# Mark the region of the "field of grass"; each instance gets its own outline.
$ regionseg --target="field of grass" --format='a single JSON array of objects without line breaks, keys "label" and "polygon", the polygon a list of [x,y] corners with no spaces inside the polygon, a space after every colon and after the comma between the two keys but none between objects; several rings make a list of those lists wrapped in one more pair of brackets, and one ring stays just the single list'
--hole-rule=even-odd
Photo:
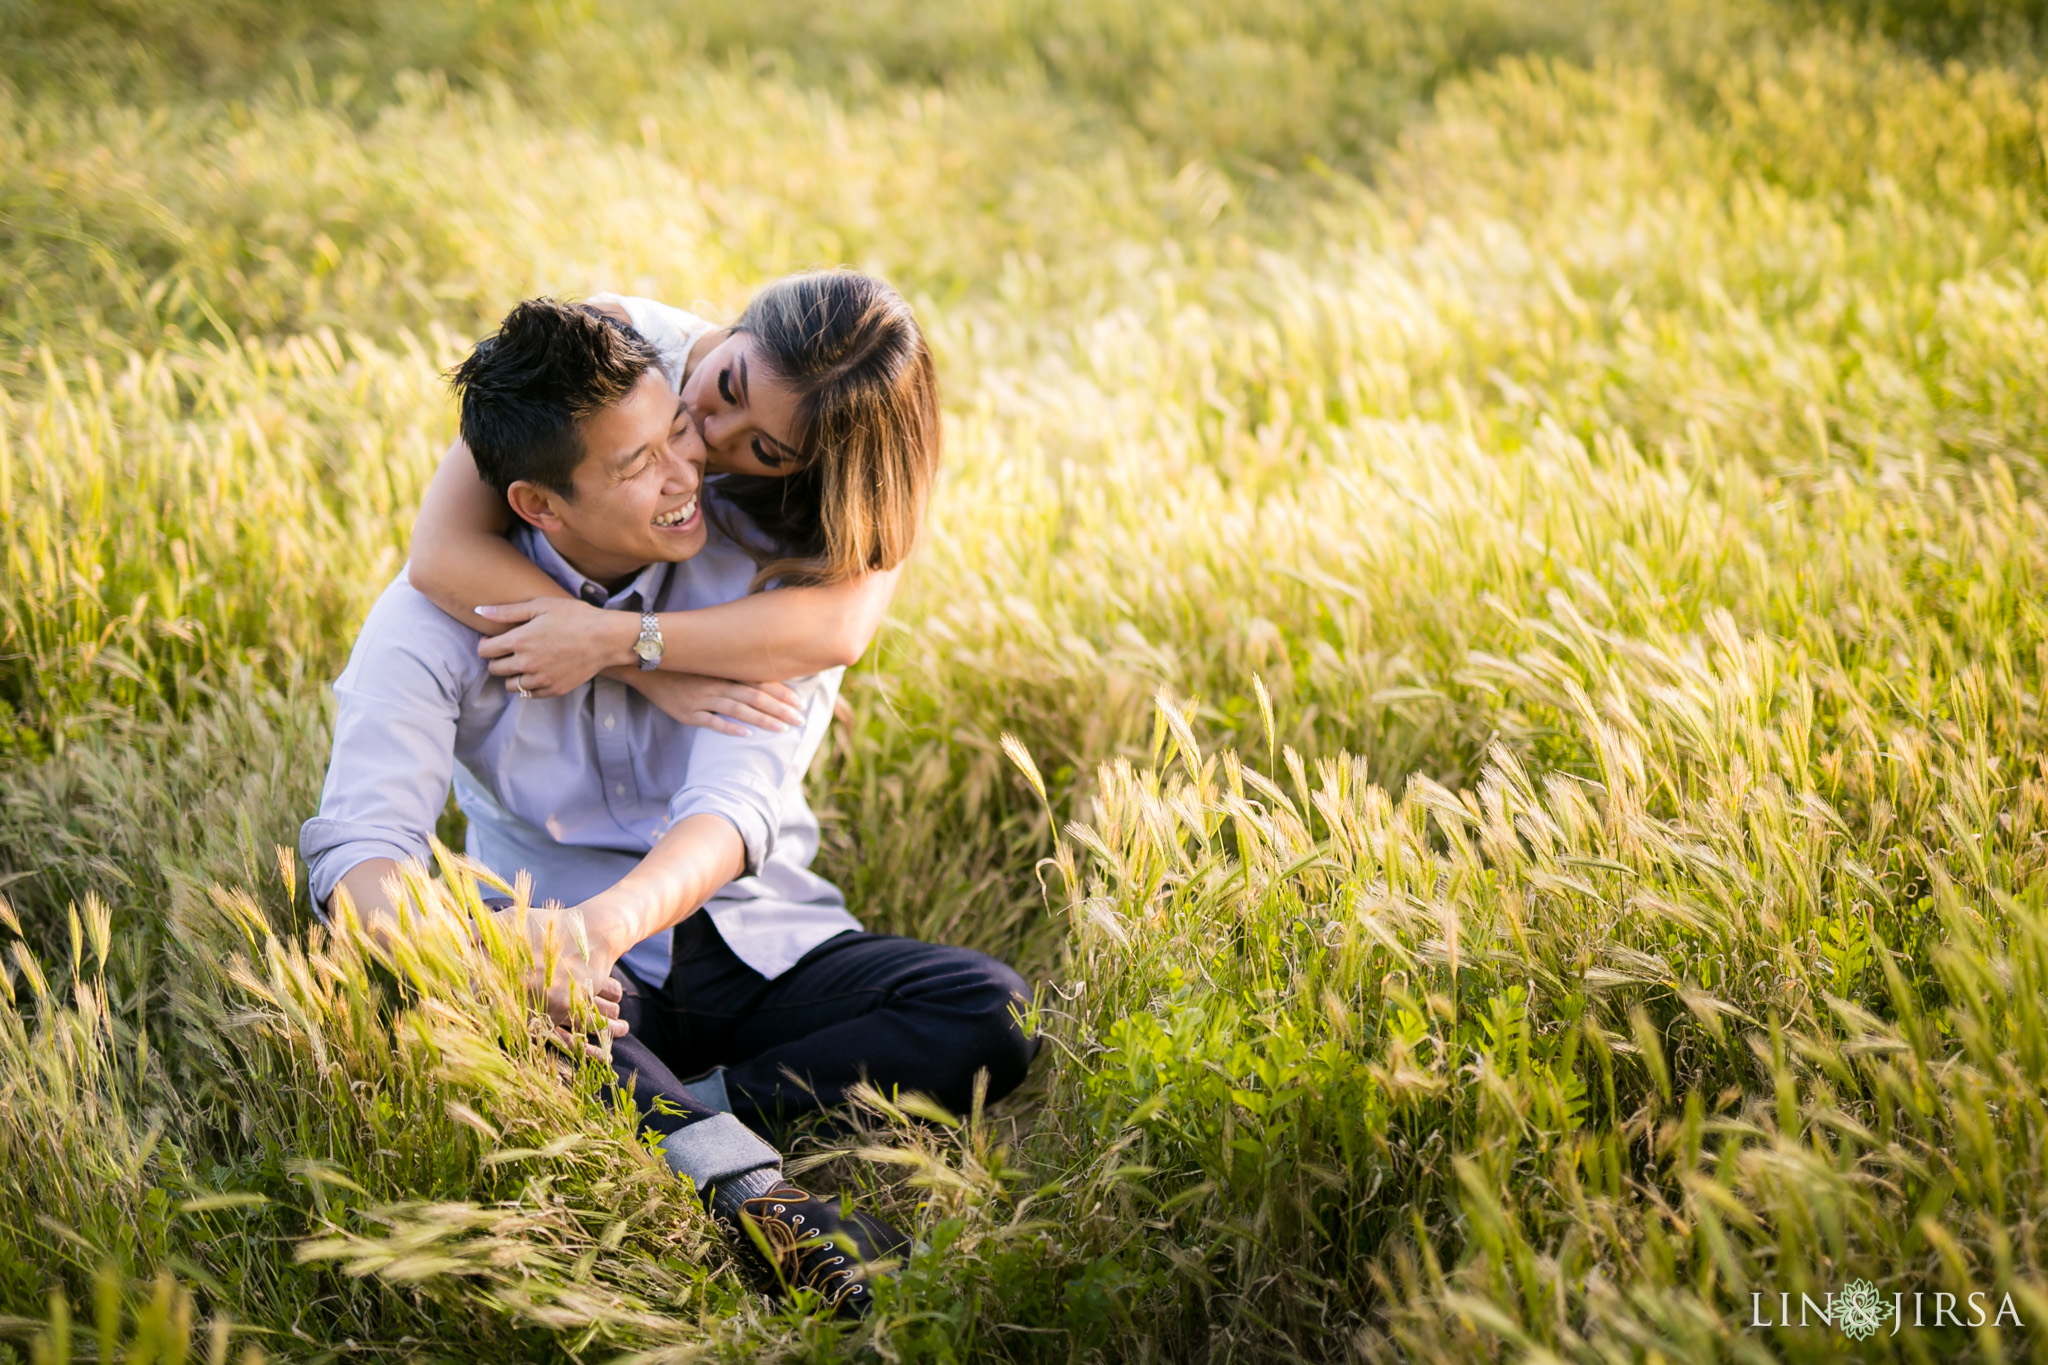
[{"label": "field of grass", "polygon": [[[0,106],[0,1360],[1635,1361],[2048,1360],[2048,94],[2032,7],[1274,0],[717,3],[691,9],[534,0],[407,8],[351,0],[23,3],[9,6]],[[506,945],[466,940],[464,879],[421,881],[418,952],[392,969],[350,934],[312,929],[293,848],[327,759],[327,681],[403,551],[415,499],[454,422],[440,372],[518,296],[623,288],[729,316],[781,271],[842,260],[888,274],[918,306],[940,358],[949,445],[930,536],[813,783],[833,875],[868,925],[996,951],[1038,980],[1045,1058],[1022,1094],[968,1117],[869,1105],[862,1138],[805,1150],[932,1245],[851,1331],[751,1297],[703,1215],[582,1078],[565,1086],[529,1032]],[[1866,1343],[1792,1310],[1862,1278],[1905,1307]]]}]

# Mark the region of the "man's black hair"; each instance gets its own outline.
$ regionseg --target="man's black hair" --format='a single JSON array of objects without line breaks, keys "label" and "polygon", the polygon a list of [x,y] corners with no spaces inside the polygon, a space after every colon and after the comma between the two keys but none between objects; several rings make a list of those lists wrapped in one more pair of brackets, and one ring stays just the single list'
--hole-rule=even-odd
[{"label": "man's black hair", "polygon": [[573,495],[572,473],[585,455],[578,422],[623,400],[657,359],[655,349],[638,333],[593,308],[543,297],[521,301],[504,319],[495,335],[482,339],[449,376],[460,400],[460,431],[474,457],[480,476],[503,494],[514,482],[529,481],[567,497]]}]

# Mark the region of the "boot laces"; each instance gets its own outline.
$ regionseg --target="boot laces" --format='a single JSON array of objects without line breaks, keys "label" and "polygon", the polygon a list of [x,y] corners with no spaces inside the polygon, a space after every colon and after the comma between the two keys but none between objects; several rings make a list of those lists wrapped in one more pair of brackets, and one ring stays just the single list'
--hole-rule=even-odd
[{"label": "boot laces", "polygon": [[843,1254],[827,1255],[840,1250],[839,1241],[826,1235],[820,1219],[792,1209],[807,1206],[821,1208],[821,1200],[786,1184],[777,1189],[743,1202],[740,1211],[766,1244],[771,1267],[784,1282],[815,1290],[833,1309],[864,1296],[867,1288],[860,1282],[864,1267]]}]

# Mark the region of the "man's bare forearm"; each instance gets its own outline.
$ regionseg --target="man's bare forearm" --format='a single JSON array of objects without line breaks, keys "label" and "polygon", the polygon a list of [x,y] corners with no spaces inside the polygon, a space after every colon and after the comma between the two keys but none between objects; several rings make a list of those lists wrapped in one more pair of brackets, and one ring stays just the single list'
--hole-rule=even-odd
[{"label": "man's bare forearm", "polygon": [[[698,909],[715,891],[745,872],[745,847],[731,823],[715,815],[694,815],[671,828],[641,862],[615,884],[579,906],[594,952],[607,965],[638,941],[674,925]],[[344,893],[353,901],[359,920],[380,943],[396,934],[399,863],[385,857],[360,862],[343,875],[328,905],[331,913]]]},{"label": "man's bare forearm", "polygon": [[711,895],[745,871],[745,846],[733,825],[719,816],[702,814],[688,817],[670,829],[634,869],[609,888],[582,905],[592,939],[603,941],[614,957],[641,940],[678,923],[702,906]]},{"label": "man's bare forearm", "polygon": [[399,864],[390,858],[372,858],[356,865],[343,875],[326,905],[331,916],[336,910],[344,892],[354,905],[358,920],[369,930],[376,941],[383,942],[397,931],[397,906],[394,894],[398,886]]}]

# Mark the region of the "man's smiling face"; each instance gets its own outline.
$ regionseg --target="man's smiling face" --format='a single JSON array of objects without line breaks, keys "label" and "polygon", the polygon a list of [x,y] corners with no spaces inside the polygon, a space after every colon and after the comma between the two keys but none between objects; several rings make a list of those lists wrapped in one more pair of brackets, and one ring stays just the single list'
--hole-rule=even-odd
[{"label": "man's smiling face", "polygon": [[573,497],[522,480],[506,490],[514,512],[544,532],[565,559],[587,577],[616,586],[650,563],[687,560],[703,548],[707,535],[701,500],[705,449],[680,400],[655,370],[648,370],[623,400],[577,423],[585,455],[572,474]]}]

